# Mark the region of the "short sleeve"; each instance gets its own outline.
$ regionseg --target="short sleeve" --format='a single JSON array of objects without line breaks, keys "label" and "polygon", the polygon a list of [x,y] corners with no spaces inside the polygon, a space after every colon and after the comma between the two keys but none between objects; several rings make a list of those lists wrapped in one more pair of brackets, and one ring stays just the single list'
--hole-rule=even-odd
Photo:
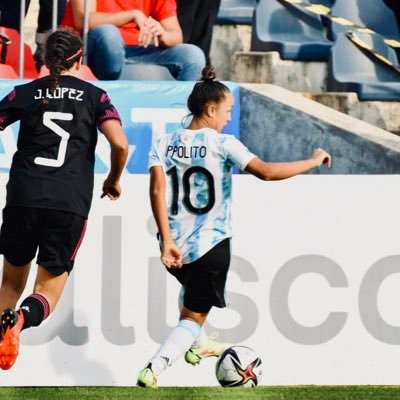
[{"label": "short sleeve", "polygon": [[244,170],[249,162],[257,156],[250,152],[248,148],[237,139],[233,136],[229,135],[225,135],[223,139],[223,145],[227,159],[233,164],[237,166],[242,170]]},{"label": "short sleeve", "polygon": [[122,122],[120,116],[118,112],[111,102],[111,100],[107,93],[103,91],[100,96],[100,98],[97,106],[96,115],[96,122],[99,127],[103,122],[111,119],[119,121],[122,126]]},{"label": "short sleeve", "polygon": [[149,171],[153,166],[162,166],[162,161],[159,152],[160,143],[160,139],[153,143],[149,154],[149,160],[148,167]]},{"label": "short sleeve", "polygon": [[177,7],[176,0],[158,0],[154,8],[151,13],[151,16],[158,21],[161,21],[167,18],[172,17],[177,15]]},{"label": "short sleeve", "polygon": [[22,108],[18,101],[17,96],[17,92],[15,87],[10,93],[1,100],[0,105],[0,131],[3,131],[5,128],[21,118],[22,112]]}]

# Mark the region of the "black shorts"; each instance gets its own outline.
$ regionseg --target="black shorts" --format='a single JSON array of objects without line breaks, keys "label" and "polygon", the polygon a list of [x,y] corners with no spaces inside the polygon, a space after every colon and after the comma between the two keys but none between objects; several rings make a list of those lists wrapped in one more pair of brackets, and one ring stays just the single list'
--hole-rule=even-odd
[{"label": "black shorts", "polygon": [[168,272],[175,276],[185,289],[183,302],[185,307],[194,312],[204,313],[208,313],[213,306],[221,308],[226,307],[225,294],[225,286],[231,258],[230,237],[222,241],[197,260],[189,264],[185,264],[179,269],[167,268]]},{"label": "black shorts", "polygon": [[0,254],[3,254],[7,261],[16,266],[22,266],[32,261],[38,249],[37,264],[42,266],[51,273],[57,276],[67,271],[68,273],[72,270],[75,258],[85,232],[87,220],[83,217],[73,213],[62,211],[40,208],[6,206],[3,210],[3,221],[0,233]]}]

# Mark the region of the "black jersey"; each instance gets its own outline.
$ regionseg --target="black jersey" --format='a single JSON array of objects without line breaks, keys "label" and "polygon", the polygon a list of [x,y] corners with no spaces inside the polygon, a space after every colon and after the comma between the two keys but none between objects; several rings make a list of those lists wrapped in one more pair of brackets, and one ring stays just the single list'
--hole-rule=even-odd
[{"label": "black jersey", "polygon": [[[109,119],[121,120],[117,111],[111,103],[110,99],[105,91],[89,83],[69,75],[62,75],[59,80],[59,85],[52,93],[49,89],[50,78],[46,77],[18,86],[0,102],[0,131],[4,129],[13,122],[20,120],[20,126],[16,152],[13,157],[7,189],[7,205],[46,208],[72,212],[87,218],[92,200],[94,175],[95,149],[98,137],[97,128],[100,124]],[[43,107],[43,97],[49,101],[47,107]]]}]

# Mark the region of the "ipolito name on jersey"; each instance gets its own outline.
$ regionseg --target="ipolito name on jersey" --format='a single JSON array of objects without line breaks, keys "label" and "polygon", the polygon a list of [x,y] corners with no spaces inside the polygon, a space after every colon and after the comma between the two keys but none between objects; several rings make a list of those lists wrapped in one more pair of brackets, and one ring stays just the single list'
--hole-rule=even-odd
[{"label": "ipolito name on jersey", "polygon": [[207,149],[205,146],[168,146],[166,156],[174,157],[175,156],[181,158],[202,158],[206,157]]},{"label": "ipolito name on jersey", "polygon": [[83,90],[79,90],[72,88],[61,87],[57,87],[53,92],[49,88],[43,89],[37,89],[37,92],[33,99],[44,99],[42,98],[57,99],[66,98],[79,101],[83,101],[83,96],[84,92]]}]

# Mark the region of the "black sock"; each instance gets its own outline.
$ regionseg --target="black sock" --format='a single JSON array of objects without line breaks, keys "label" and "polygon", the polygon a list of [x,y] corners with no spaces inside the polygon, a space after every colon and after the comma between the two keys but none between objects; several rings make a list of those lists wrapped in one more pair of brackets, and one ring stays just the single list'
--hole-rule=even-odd
[{"label": "black sock", "polygon": [[24,324],[22,329],[26,329],[32,327],[40,325],[43,320],[46,319],[49,314],[49,305],[45,297],[37,293],[34,293],[27,297],[21,304],[20,309],[23,313],[24,317]]}]

